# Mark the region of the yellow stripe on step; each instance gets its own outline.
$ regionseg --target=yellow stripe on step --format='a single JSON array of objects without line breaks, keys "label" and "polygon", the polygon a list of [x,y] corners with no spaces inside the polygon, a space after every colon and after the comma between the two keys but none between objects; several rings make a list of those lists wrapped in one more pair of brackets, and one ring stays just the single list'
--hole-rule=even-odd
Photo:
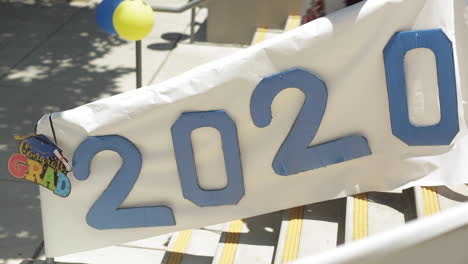
[{"label": "yellow stripe on step", "polygon": [[267,28],[258,28],[254,39],[252,44],[257,44],[265,40],[266,39],[266,35],[268,30]]},{"label": "yellow stripe on step", "polygon": [[235,255],[240,236],[240,233],[242,229],[244,222],[243,220],[237,220],[231,222],[226,237],[226,239],[224,243],[224,247],[222,253],[219,263],[220,264],[232,264],[234,260]]},{"label": "yellow stripe on step", "polygon": [[287,228],[287,232],[284,249],[282,263],[286,263],[297,259],[300,241],[304,211],[304,205],[299,207],[289,209],[289,219]]},{"label": "yellow stripe on step", "polygon": [[285,31],[288,31],[300,26],[301,25],[301,21],[302,17],[299,15],[292,15],[288,17],[285,28]]},{"label": "yellow stripe on step", "polygon": [[178,233],[177,239],[170,253],[170,255],[167,264],[180,264],[182,260],[183,255],[190,240],[191,234],[192,234],[192,230],[185,230]]},{"label": "yellow stripe on step", "polygon": [[440,211],[440,206],[438,198],[437,189],[438,188],[434,186],[432,187],[421,187],[423,197],[424,215],[427,216],[434,214]]},{"label": "yellow stripe on step", "polygon": [[353,228],[353,240],[356,240],[367,237],[368,233],[368,197],[367,193],[363,193],[355,196],[354,199],[354,205]]}]

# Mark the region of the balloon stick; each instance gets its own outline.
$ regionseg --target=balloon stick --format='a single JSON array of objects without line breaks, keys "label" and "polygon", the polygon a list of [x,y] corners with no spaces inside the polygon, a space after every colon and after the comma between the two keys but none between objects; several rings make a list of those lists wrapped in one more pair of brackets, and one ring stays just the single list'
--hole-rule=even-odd
[{"label": "balloon stick", "polygon": [[137,40],[139,41],[136,41],[136,88],[138,88],[142,87],[142,51],[141,40]]}]

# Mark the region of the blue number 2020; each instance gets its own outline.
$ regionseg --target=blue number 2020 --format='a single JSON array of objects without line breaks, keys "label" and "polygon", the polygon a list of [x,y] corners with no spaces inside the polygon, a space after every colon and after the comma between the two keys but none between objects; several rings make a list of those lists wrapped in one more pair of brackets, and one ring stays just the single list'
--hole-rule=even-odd
[{"label": "blue number 2020", "polygon": [[327,89],[325,83],[315,75],[307,71],[296,68],[291,70],[287,71],[264,78],[257,86],[252,95],[251,100],[251,114],[254,124],[259,127],[265,127],[269,125],[272,119],[271,110],[271,105],[274,98],[283,90],[289,88],[296,88],[302,91],[305,95],[305,100],[301,110],[289,134],[283,143],[275,157],[273,163],[273,169],[277,174],[285,176],[319,168],[338,163],[370,155],[371,153],[368,143],[365,137],[358,135],[354,135],[348,136],[328,142],[313,146],[308,146],[315,136],[320,125],[325,111],[327,100]]},{"label": "blue number 2020", "polygon": [[91,161],[96,154],[102,151],[109,150],[117,152],[122,157],[122,166],[117,173],[113,180],[88,212],[86,220],[89,225],[97,229],[112,229],[175,225],[175,220],[171,208],[164,206],[152,206],[132,208],[119,208],[133,187],[139,176],[142,164],[142,159],[139,151],[133,143],[123,137],[115,135],[101,136],[89,137],[80,144],[75,152],[73,159],[73,171],[76,178],[80,180],[85,180],[89,177]]},{"label": "blue number 2020", "polygon": [[[457,96],[453,54],[451,42],[439,28],[435,30],[428,30],[397,32],[388,43],[384,50],[385,67],[392,129],[393,136],[395,136],[410,146],[433,145],[449,145],[459,130],[457,103]],[[403,66],[404,56],[407,52],[417,48],[423,48],[430,49],[435,55],[436,59],[439,95],[441,118],[438,124],[427,126],[417,126],[411,123],[409,119],[407,97],[407,91],[404,68]]]}]

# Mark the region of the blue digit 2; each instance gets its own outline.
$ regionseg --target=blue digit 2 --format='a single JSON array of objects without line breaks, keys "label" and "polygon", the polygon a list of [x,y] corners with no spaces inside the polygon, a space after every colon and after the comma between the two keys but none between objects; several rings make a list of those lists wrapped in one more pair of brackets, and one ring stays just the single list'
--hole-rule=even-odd
[{"label": "blue digit 2", "polygon": [[327,100],[327,88],[324,82],[314,74],[302,69],[295,68],[290,70],[264,78],[257,86],[252,95],[250,109],[252,119],[255,125],[259,127],[265,127],[269,125],[272,119],[271,105],[275,97],[283,90],[289,88],[296,88],[302,91],[305,95],[305,101],[289,134],[285,140],[274,158],[272,166],[275,172],[280,175],[285,176],[299,173],[370,155],[371,152],[366,138],[360,135],[354,135],[348,136],[328,142],[313,146],[308,146],[315,136],[320,125],[325,111]]},{"label": "blue digit 2", "polygon": [[165,206],[153,206],[130,208],[119,208],[133,187],[139,176],[142,164],[142,157],[135,145],[125,138],[117,135],[110,135],[106,136],[101,136],[89,137],[80,144],[75,152],[73,159],[73,170],[75,177],[79,180],[85,180],[89,177],[91,161],[96,154],[105,150],[109,150],[117,152],[122,157],[122,165],[114,178],[106,189],[94,204],[89,211],[86,218],[88,225],[98,229],[111,229],[145,227],[176,225],[172,209]]},{"label": "blue digit 2", "polygon": [[[184,197],[199,206],[208,206],[231,205],[237,204],[241,200],[245,193],[238,140],[237,129],[233,120],[223,111],[208,111],[206,112],[186,112],[182,114],[172,127],[172,133],[175,155]],[[228,185],[224,189],[212,190],[204,190],[199,186],[191,139],[191,134],[193,130],[203,127],[212,127],[218,130],[221,136]]]},{"label": "blue digit 2", "polygon": [[[384,50],[384,57],[387,87],[389,102],[392,130],[392,134],[410,146],[433,145],[449,145],[459,130],[456,86],[453,54],[451,42],[443,32],[439,29],[431,30],[407,31],[395,33],[386,46]],[[411,123],[409,119],[407,96],[407,89],[404,68],[404,56],[407,52],[417,48],[426,48],[431,50],[434,54],[436,58],[437,72],[441,119],[438,124],[427,126],[417,126]]]}]

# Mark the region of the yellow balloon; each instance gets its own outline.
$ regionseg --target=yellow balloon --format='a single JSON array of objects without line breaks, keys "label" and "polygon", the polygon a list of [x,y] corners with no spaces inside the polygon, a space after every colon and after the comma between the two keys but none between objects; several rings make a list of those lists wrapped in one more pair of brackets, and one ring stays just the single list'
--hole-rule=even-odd
[{"label": "yellow balloon", "polygon": [[125,0],[120,3],[116,9],[113,15],[113,22],[115,29],[119,35],[125,39],[130,40],[140,40],[147,36],[151,32],[154,22],[154,14],[153,10],[146,2],[139,0]]}]

